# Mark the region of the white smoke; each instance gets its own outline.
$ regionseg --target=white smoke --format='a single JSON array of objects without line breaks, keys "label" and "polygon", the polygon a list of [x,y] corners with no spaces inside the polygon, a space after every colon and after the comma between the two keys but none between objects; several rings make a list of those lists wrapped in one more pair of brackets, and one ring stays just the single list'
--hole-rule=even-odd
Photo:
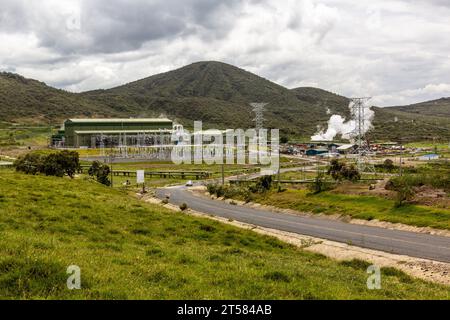
[{"label": "white smoke", "polygon": [[[329,120],[327,129],[325,132],[323,129],[318,132],[313,136],[311,138],[312,141],[332,141],[339,133],[343,139],[347,139],[351,140],[351,134],[355,131],[356,127],[356,121],[357,115],[353,114],[353,101],[349,105],[351,112],[351,119],[346,122],[346,119],[339,115],[332,115]],[[364,115],[364,127],[362,128],[362,132],[365,133],[372,128],[372,122],[374,115],[374,111],[370,108],[366,108]]]}]

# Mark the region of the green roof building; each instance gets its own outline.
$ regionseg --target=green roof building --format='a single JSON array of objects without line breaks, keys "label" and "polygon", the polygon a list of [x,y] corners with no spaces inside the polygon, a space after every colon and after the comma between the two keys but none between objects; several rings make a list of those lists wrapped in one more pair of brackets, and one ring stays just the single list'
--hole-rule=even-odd
[{"label": "green roof building", "polygon": [[173,127],[173,121],[165,118],[143,118],[113,119],[69,119],[64,122],[64,146],[77,148],[82,147],[96,147],[92,145],[96,137],[103,136],[120,136],[144,134],[171,134]]}]

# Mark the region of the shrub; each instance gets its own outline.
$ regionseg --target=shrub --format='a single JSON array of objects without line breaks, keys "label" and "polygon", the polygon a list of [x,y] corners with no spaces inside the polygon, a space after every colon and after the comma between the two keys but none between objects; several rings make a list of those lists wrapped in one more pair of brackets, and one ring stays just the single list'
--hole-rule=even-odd
[{"label": "shrub", "polygon": [[110,179],[109,181],[109,176],[111,172],[110,167],[97,161],[94,161],[88,171],[88,174],[93,177],[95,177],[98,182],[107,186],[111,185]]},{"label": "shrub", "polygon": [[34,153],[29,153],[24,156],[19,157],[14,163],[17,172],[23,172],[27,174],[32,174],[34,175],[42,171],[42,163],[43,157],[41,155]]},{"label": "shrub", "polygon": [[272,188],[272,183],[273,181],[272,176],[261,176],[263,177],[259,177],[255,184],[253,184],[248,187],[248,190],[253,193],[264,193],[268,191]]},{"label": "shrub", "polygon": [[79,156],[77,152],[64,150],[60,152],[43,155],[36,153],[30,153],[20,158],[14,163],[16,170],[28,174],[33,174],[42,173],[48,176],[56,176],[61,177],[66,174],[72,178],[79,169]]},{"label": "shrub", "polygon": [[188,207],[186,203],[182,203],[180,206],[180,208],[183,212],[184,211],[188,209]]},{"label": "shrub", "polygon": [[314,180],[315,181],[307,186],[308,190],[314,194],[316,194],[320,193],[324,191],[332,190],[335,186],[333,183],[327,182],[325,181],[323,173],[319,173]]},{"label": "shrub", "polygon": [[414,181],[411,176],[405,176],[401,177],[396,177],[389,180],[386,184],[385,188],[388,190],[392,190],[397,192],[396,203],[396,207],[401,207],[414,196],[414,192],[413,185],[418,183],[418,181]]},{"label": "shrub", "polygon": [[215,184],[210,183],[206,185],[207,189],[207,190],[209,194],[214,195],[216,192],[217,185]]},{"label": "shrub", "polygon": [[351,181],[357,181],[361,178],[360,174],[358,170],[353,164],[349,165],[343,163],[336,159],[333,159],[330,164],[327,174],[332,176],[332,178],[336,181],[348,180]]},{"label": "shrub", "polygon": [[395,168],[395,166],[393,160],[389,159],[386,159],[383,164],[383,166],[388,172],[392,172]]}]

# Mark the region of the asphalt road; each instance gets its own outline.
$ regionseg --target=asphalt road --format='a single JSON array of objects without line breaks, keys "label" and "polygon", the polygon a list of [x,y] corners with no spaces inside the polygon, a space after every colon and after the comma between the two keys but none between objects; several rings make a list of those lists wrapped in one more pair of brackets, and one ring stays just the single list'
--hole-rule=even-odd
[{"label": "asphalt road", "polygon": [[315,237],[391,253],[445,262],[450,262],[450,237],[431,235],[420,233],[386,229],[382,228],[352,224],[328,219],[293,215],[273,212],[266,210],[256,209],[243,206],[233,205],[193,194],[184,187],[157,189],[157,196],[162,199],[170,194],[170,203],[178,205],[185,203],[192,209],[201,212],[259,226]]}]

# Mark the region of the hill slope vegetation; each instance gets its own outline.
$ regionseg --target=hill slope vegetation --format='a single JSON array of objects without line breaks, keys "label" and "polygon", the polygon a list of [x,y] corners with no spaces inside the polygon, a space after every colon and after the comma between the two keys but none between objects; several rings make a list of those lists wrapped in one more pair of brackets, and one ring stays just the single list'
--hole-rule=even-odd
[{"label": "hill slope vegetation", "polygon": [[79,117],[114,116],[120,114],[112,110],[108,110],[106,107],[95,102],[84,98],[81,95],[53,88],[48,86],[44,83],[32,79],[28,79],[16,74],[2,72],[0,75],[0,121],[13,121],[15,122],[45,124],[58,122],[68,117]]},{"label": "hill slope vegetation", "polygon": [[[261,77],[234,66],[219,62],[210,61],[194,63],[176,70],[156,75],[107,90],[96,90],[77,94],[51,88],[40,82],[9,73],[0,73],[0,120],[5,121],[48,123],[58,123],[68,117],[93,117],[97,116],[116,117],[157,117],[162,115],[170,117],[190,128],[195,120],[202,120],[205,127],[222,128],[248,128],[253,126],[254,115],[249,103],[254,102],[268,102],[265,114],[266,128],[279,128],[285,136],[308,138],[317,131],[318,126],[325,127],[331,114],[338,114],[349,117],[348,98],[315,88],[298,88],[290,90]],[[401,138],[405,140],[424,140],[436,137],[444,139],[450,138],[450,121],[448,116],[450,105],[443,99],[437,106],[432,102],[433,109],[426,103],[419,106],[412,106],[389,108],[375,108],[375,128],[372,132],[372,139],[391,140]]]}]

